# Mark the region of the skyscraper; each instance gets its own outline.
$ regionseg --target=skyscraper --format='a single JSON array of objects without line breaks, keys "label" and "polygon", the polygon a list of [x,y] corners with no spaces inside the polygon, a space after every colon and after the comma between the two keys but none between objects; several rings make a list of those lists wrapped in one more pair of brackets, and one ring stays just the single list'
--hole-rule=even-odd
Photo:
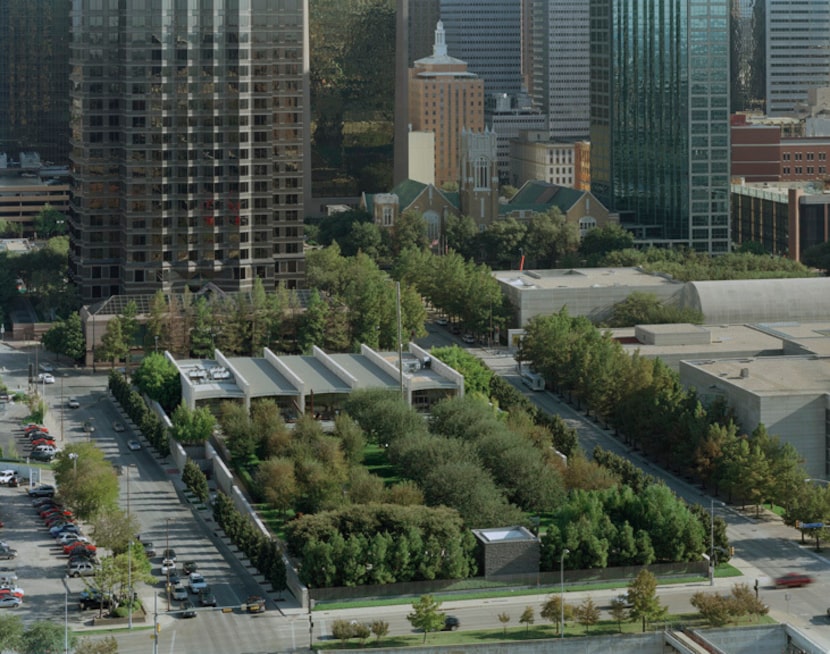
[{"label": "skyscraper", "polygon": [[71,4],[69,0],[0,0],[0,25],[4,31],[0,51],[0,150],[17,159],[20,151],[37,151],[43,159],[62,165],[68,164],[69,146],[69,13]]},{"label": "skyscraper", "polygon": [[307,14],[305,0],[74,0],[72,12],[71,66],[73,203],[70,218],[70,273],[86,302],[118,294],[135,294],[198,288],[210,282],[227,291],[250,289],[256,277],[268,288],[300,285],[304,275],[303,236],[303,178],[307,108]]},{"label": "skyscraper", "polygon": [[697,250],[714,253],[730,250],[729,188],[729,0],[679,0],[669,3],[653,0],[590,0],[592,191],[608,208],[621,213],[621,222],[633,228],[639,238],[662,244],[687,244]]},{"label": "skyscraper", "polygon": [[459,171],[459,142],[462,129],[479,132],[484,130],[484,82],[469,70],[466,63],[448,55],[443,26],[439,20],[435,33],[433,55],[416,61],[409,73],[409,119],[413,129],[419,131],[430,131],[435,133],[435,185],[458,181]]},{"label": "skyscraper", "polygon": [[830,86],[830,3],[825,0],[766,0],[766,99],[767,115],[778,116],[793,113],[799,106],[806,107],[809,88]]},{"label": "skyscraper", "polygon": [[522,13],[521,0],[440,0],[440,15],[446,31],[446,41],[449,54],[466,62],[470,71],[483,79],[486,93],[507,93],[514,96],[520,92],[522,84]]},{"label": "skyscraper", "polygon": [[531,60],[529,73],[534,103],[548,118],[548,127],[551,137],[564,140],[577,140],[587,138],[590,124],[589,113],[589,76],[590,72],[589,5],[583,0],[527,0],[530,13],[530,28],[528,53]]}]

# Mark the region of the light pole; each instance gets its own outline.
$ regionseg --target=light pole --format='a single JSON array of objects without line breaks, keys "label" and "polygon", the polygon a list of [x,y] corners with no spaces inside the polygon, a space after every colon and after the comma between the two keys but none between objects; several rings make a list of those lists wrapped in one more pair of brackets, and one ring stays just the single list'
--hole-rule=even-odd
[{"label": "light pole", "polygon": [[79,454],[75,452],[71,452],[67,455],[73,462],[73,474],[76,478],[77,474],[77,460],[79,456]]},{"label": "light pole", "polygon": [[[132,533],[128,545],[128,589],[129,597],[128,612],[128,629],[132,631],[133,624],[134,596],[132,582]],[[127,474],[127,520],[129,525],[131,518],[131,475],[132,465],[126,466]]]},{"label": "light pole", "polygon": [[709,563],[710,569],[710,586],[714,586],[714,510],[714,501],[713,497],[710,497],[710,559]]},{"label": "light pole", "polygon": [[313,650],[313,622],[312,611],[316,602],[311,598],[309,587],[308,608],[309,632],[309,650]]},{"label": "light pole", "polygon": [[167,609],[168,613],[171,609],[170,602],[170,565],[171,561],[167,560],[166,557],[169,553],[169,526],[170,518],[166,518],[166,543],[165,558],[162,560],[167,562],[167,565],[165,566],[166,572],[166,585],[167,605]]},{"label": "light pole", "polygon": [[158,345],[159,337],[158,335],[154,335],[155,348],[155,352],[157,355],[158,351]]},{"label": "light pole", "polygon": [[61,376],[61,396],[60,403],[61,401],[60,416],[61,419],[60,424],[60,439],[62,443],[64,440],[64,414],[65,410],[64,395],[64,377],[66,376],[65,374]]},{"label": "light pole", "polygon": [[562,551],[560,558],[560,619],[561,625],[560,638],[563,639],[564,637],[565,613],[564,586],[564,559],[567,554],[569,554],[569,550],[567,548]]},{"label": "light pole", "polygon": [[64,654],[69,654],[68,624],[68,605],[69,589],[67,581],[68,577],[64,576],[62,579],[65,591],[65,604],[64,627]]}]

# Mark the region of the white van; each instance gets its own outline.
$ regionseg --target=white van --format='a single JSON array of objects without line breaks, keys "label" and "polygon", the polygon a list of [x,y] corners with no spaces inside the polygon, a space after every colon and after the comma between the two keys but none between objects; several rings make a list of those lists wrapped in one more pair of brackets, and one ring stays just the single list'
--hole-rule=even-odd
[{"label": "white van", "polygon": [[47,453],[53,455],[57,453],[57,448],[53,446],[43,444],[45,445],[39,445],[34,448],[33,452]]}]

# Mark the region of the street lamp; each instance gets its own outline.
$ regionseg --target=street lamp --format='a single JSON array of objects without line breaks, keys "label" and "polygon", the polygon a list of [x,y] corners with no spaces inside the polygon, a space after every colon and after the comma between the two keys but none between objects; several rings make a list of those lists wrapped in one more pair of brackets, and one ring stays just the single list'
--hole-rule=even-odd
[{"label": "street lamp", "polygon": [[710,586],[714,586],[714,501],[713,497],[710,497],[710,559],[709,563],[710,569]]},{"label": "street lamp", "polygon": [[69,589],[67,581],[68,577],[64,576],[62,579],[65,591],[65,604],[64,627],[64,654],[69,654],[68,622],[68,605]]},{"label": "street lamp", "polygon": [[77,459],[79,458],[79,454],[75,452],[70,452],[68,455],[69,459],[73,461],[73,475],[77,477]]},{"label": "street lamp", "polygon": [[169,526],[170,518],[166,518],[166,544],[165,557],[163,557],[163,562],[168,562],[165,567],[166,573],[166,584],[167,606],[168,613],[171,609],[170,603],[171,599],[170,584],[170,561],[166,558],[169,553]]},{"label": "street lamp", "polygon": [[564,606],[565,608],[564,593],[564,559],[567,554],[569,554],[569,550],[567,548],[562,551],[560,558],[560,620],[561,624],[560,639],[564,638],[565,613]]},{"label": "street lamp", "polygon": [[[128,591],[129,595],[128,614],[128,629],[132,631],[133,625],[134,598],[132,580],[132,533],[128,545]],[[131,517],[131,496],[130,492],[131,488],[131,475],[132,465],[126,466],[127,476],[127,520],[129,526]]]},{"label": "street lamp", "polygon": [[158,335],[154,335],[155,348],[155,352],[157,355],[158,351],[158,345],[159,337]]}]

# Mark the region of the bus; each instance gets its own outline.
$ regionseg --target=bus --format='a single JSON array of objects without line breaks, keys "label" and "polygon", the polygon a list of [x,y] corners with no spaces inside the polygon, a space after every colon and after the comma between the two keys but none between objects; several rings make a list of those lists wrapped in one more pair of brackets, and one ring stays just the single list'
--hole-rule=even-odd
[{"label": "bus", "polygon": [[533,391],[541,391],[545,389],[545,381],[543,376],[529,370],[525,370],[521,372],[521,381]]}]

